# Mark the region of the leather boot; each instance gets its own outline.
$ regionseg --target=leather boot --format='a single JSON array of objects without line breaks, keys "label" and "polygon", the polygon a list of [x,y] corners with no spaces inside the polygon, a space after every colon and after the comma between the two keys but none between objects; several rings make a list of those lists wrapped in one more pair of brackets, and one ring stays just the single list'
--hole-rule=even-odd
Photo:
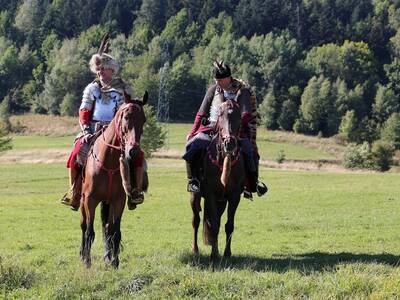
[{"label": "leather boot", "polygon": [[62,204],[69,205],[72,210],[76,211],[79,210],[82,187],[82,180],[81,171],[79,168],[73,167],[69,168],[69,178],[70,188],[66,194],[62,197],[61,202]]},{"label": "leather boot", "polygon": [[200,193],[200,182],[197,176],[196,176],[198,172],[198,167],[197,165],[198,163],[196,159],[193,160],[193,161],[189,163],[188,161],[186,162],[187,176],[188,180],[187,191],[190,192],[196,193]]},{"label": "leather boot", "polygon": [[255,188],[255,192],[257,192],[257,195],[260,197],[267,193],[268,192],[268,188],[264,182],[259,181],[259,160],[257,157],[255,160],[256,170],[254,176]]}]

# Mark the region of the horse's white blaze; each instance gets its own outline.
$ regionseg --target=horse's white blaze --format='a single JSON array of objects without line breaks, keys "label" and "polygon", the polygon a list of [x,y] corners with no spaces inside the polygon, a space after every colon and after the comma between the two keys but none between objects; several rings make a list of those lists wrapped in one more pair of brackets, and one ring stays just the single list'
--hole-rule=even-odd
[{"label": "horse's white blaze", "polygon": [[229,155],[227,155],[224,159],[222,172],[221,177],[220,179],[223,186],[224,186],[225,188],[228,183],[228,181],[231,169],[231,156]]},{"label": "horse's white blaze", "polygon": [[131,194],[132,189],[130,177],[130,168],[128,163],[127,160],[121,157],[119,158],[120,166],[120,171],[122,182],[123,187],[126,194],[129,195]]}]

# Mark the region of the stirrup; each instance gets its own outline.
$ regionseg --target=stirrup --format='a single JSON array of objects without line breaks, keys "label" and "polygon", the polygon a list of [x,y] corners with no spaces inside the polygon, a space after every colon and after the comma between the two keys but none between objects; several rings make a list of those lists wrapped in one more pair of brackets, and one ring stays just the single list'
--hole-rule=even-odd
[{"label": "stirrup", "polygon": [[74,211],[77,211],[79,209],[80,203],[77,205],[73,205],[73,197],[72,190],[70,190],[61,198],[60,202],[65,205],[70,206],[70,209]]},{"label": "stirrup", "polygon": [[200,193],[200,181],[196,178],[190,178],[187,187],[187,191],[190,192],[196,193]]},{"label": "stirrup", "polygon": [[258,181],[256,185],[256,188],[257,194],[260,198],[262,196],[268,192],[268,188],[263,182],[259,181]]},{"label": "stirrup", "polygon": [[253,197],[251,192],[245,189],[243,192],[243,194],[244,198],[249,199],[251,201],[253,201]]},{"label": "stirrup", "polygon": [[136,204],[140,204],[144,202],[144,196],[143,192],[140,192],[136,190],[133,190],[131,194],[131,195],[128,196],[128,206],[129,204],[129,203]]},{"label": "stirrup", "polygon": [[127,201],[128,208],[129,210],[133,210],[136,209],[137,205],[138,204],[133,203],[132,199],[129,195]]}]

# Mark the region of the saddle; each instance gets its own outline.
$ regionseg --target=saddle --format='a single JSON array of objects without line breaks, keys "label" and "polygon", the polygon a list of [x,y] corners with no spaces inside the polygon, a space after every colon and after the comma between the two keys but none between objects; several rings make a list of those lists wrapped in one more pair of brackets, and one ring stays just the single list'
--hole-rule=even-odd
[{"label": "saddle", "polygon": [[91,148],[95,141],[102,133],[105,129],[106,127],[104,126],[99,130],[94,133],[86,142],[81,141],[83,137],[83,135],[77,138],[77,142],[81,142],[81,145],[78,153],[76,158],[76,162],[83,168],[85,167],[88,155]]}]

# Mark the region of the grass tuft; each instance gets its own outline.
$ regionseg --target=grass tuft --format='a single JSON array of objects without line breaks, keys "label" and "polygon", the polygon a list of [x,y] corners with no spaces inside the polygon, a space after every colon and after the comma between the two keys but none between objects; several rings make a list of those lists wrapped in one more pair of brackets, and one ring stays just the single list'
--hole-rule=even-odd
[{"label": "grass tuft", "polygon": [[36,276],[34,272],[18,266],[13,264],[6,264],[2,262],[0,257],[0,285],[1,289],[7,292],[12,291],[18,289],[27,289],[31,288],[34,282]]}]

